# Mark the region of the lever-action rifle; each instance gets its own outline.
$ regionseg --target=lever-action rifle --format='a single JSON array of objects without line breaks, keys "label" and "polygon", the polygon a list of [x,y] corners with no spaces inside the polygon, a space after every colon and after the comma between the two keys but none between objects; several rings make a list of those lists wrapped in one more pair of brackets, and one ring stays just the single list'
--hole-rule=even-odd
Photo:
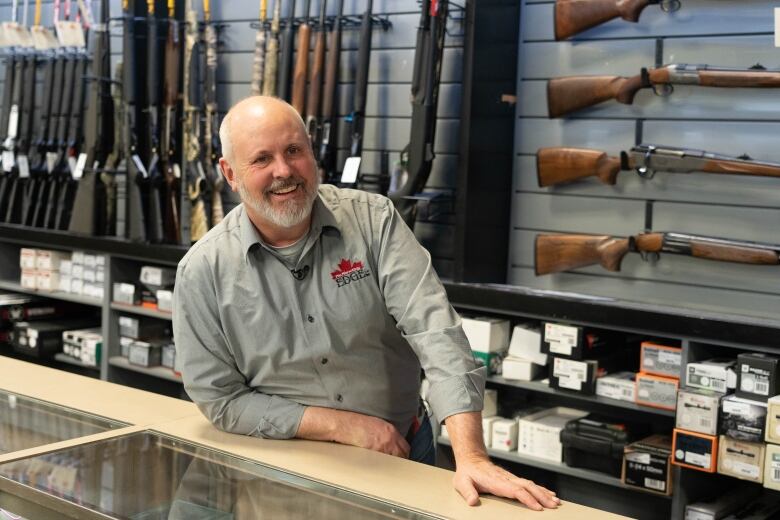
[{"label": "lever-action rifle", "polygon": [[275,0],[274,8],[274,12],[271,25],[271,35],[267,42],[265,56],[265,67],[263,73],[263,85],[262,94],[268,96],[275,96],[277,93],[277,76],[278,60],[281,7],[281,0]]},{"label": "lever-action rifle", "polygon": [[620,271],[622,260],[628,252],[638,253],[644,257],[664,253],[668,253],[726,262],[760,265],[780,265],[780,246],[753,242],[737,241],[677,233],[657,232],[655,233],[644,233],[624,238],[601,235],[537,235],[535,243],[535,270],[537,275],[541,275],[565,271],[598,264],[610,271]]},{"label": "lever-action rifle", "polygon": [[656,95],[667,96],[673,92],[673,85],[678,84],[708,87],[739,88],[780,88],[780,70],[767,70],[759,64],[747,69],[715,67],[704,65],[672,64],[663,67],[650,69],[642,68],[639,75],[632,77],[608,76],[576,76],[556,78],[548,81],[547,88],[549,118],[559,117],[612,99],[624,104],[632,104],[636,93],[642,88],[652,88]]},{"label": "lever-action rifle", "polygon": [[675,173],[687,173],[696,172],[774,177],[780,177],[780,164],[756,161],[747,156],[735,157],[698,150],[667,146],[643,144],[622,152],[619,157],[613,157],[600,150],[558,147],[542,148],[537,151],[537,171],[539,186],[543,187],[566,183],[590,177],[598,177],[604,184],[614,185],[620,171],[635,170],[641,177],[652,178],[657,170]]},{"label": "lever-action rifle", "polygon": [[409,227],[413,228],[416,216],[417,202],[410,198],[423,190],[431,170],[433,160],[439,85],[447,15],[447,2],[443,0],[423,0],[423,10],[418,30],[411,92],[412,96],[412,116],[410,142],[402,154],[402,160],[405,164],[407,179],[401,188],[390,196],[401,216]]},{"label": "lever-action rifle", "polygon": [[337,97],[337,89],[341,49],[341,22],[344,0],[339,0],[339,5],[337,15],[333,23],[333,27],[330,34],[327,57],[325,81],[323,90],[322,113],[322,123],[319,146],[319,153],[320,167],[323,173],[321,177],[330,182],[334,181],[337,159],[337,122],[338,116]]},{"label": "lever-action rifle", "polygon": [[618,18],[631,22],[637,22],[642,11],[649,5],[660,5],[661,9],[666,12],[677,11],[680,7],[680,0],[556,0],[554,14],[555,40],[562,40],[608,21]]}]

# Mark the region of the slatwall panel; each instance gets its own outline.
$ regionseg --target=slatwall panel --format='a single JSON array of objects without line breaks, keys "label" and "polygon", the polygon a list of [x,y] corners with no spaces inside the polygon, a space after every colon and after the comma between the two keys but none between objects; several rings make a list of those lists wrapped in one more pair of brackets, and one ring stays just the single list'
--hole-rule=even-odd
[{"label": "slatwall panel", "polygon": [[780,180],[722,175],[658,173],[653,180],[642,179],[632,172],[621,172],[614,188],[593,179],[552,188],[537,187],[535,152],[542,146],[567,146],[600,149],[614,156],[640,142],[681,146],[735,155],[746,153],[755,159],[780,162],[780,148],[775,144],[780,127],[780,107],[777,89],[723,89],[676,85],[671,97],[659,98],[649,90],[639,91],[632,106],[608,102],[561,119],[547,119],[546,80],[560,76],[593,74],[635,76],[642,67],[655,67],[657,52],[663,63],[705,63],[718,66],[749,67],[758,62],[769,68],[780,68],[780,54],[773,44],[773,2],[766,0],[732,3],[715,0],[686,0],[677,13],[664,13],[656,6],[647,7],[636,25],[618,19],[559,43],[553,40],[553,1],[524,0],[521,12],[513,204],[508,279],[510,284],[628,299],[775,317],[780,298],[780,268],[730,264],[670,255],[646,262],[633,253],[627,256],[619,273],[610,273],[597,266],[541,277],[534,276],[533,242],[537,232],[570,232],[623,236],[644,231],[647,223],[654,231],[674,231],[780,244]]},{"label": "slatwall panel", "polygon": [[[420,7],[415,0],[374,0],[372,9],[377,16],[386,16],[393,26],[387,31],[374,27],[368,85],[362,172],[379,173],[381,153],[388,150],[392,168],[409,139],[411,111],[409,96]],[[258,19],[259,0],[229,0],[212,3],[212,18],[221,23],[217,95],[220,111],[225,112],[231,105],[250,94],[250,79],[256,30],[250,25]],[[462,26],[455,18],[461,15],[454,12],[449,22],[442,72],[435,151],[437,155],[427,188],[454,193],[461,94]],[[414,232],[432,254],[436,268],[442,278],[451,278],[453,259],[453,215],[438,215],[434,222],[418,222]],[[357,29],[343,32],[339,89],[338,115],[345,116],[351,112],[359,42]],[[350,126],[341,119],[338,130],[341,163],[347,157]],[[112,24],[112,61],[114,66],[121,58],[121,26]],[[344,0],[345,15],[361,15],[366,5],[362,0]],[[43,25],[51,25],[53,4],[50,0],[43,3]],[[10,20],[11,2],[4,0],[0,2],[0,20]],[[121,0],[110,0],[111,16],[121,16]],[[225,196],[226,210],[232,208],[239,200],[227,190]],[[328,15],[335,15],[338,2],[331,0],[327,6]],[[282,0],[282,18],[287,16],[291,0]],[[311,1],[311,14],[319,14],[320,0]],[[295,14],[302,17],[305,1],[297,1]],[[272,15],[275,0],[269,0],[268,16]],[[195,7],[202,13],[201,1],[194,0]],[[32,24],[33,7],[31,2],[29,18]],[[99,3],[93,0],[94,10]]]}]

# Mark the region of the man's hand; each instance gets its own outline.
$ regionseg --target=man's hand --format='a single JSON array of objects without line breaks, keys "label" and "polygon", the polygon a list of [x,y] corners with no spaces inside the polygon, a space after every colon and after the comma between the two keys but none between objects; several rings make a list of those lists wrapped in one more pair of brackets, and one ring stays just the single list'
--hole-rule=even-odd
[{"label": "man's hand", "polygon": [[455,488],[470,506],[478,505],[479,501],[479,493],[486,493],[517,500],[531,509],[540,511],[546,508],[555,508],[561,503],[553,492],[526,479],[519,478],[490,462],[483,443],[481,415],[478,411],[451,415],[445,421],[456,461],[456,472],[453,482]]},{"label": "man's hand", "polygon": [[560,505],[560,501],[553,492],[529,480],[520,478],[495,465],[487,457],[473,456],[457,461],[457,469],[453,481],[454,487],[471,507],[479,504],[479,493],[487,493],[519,501],[531,509],[540,511],[546,508],[555,508]]},{"label": "man's hand", "polygon": [[409,445],[393,425],[383,419],[353,412],[310,406],[304,412],[296,437],[310,440],[331,441],[364,448],[408,459],[410,449]]}]

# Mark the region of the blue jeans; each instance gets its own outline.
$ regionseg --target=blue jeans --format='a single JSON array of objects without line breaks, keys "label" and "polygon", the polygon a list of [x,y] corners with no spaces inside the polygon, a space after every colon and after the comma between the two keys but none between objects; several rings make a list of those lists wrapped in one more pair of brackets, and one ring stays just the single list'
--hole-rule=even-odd
[{"label": "blue jeans", "polygon": [[414,435],[410,444],[410,454],[409,459],[413,461],[433,466],[435,466],[436,453],[434,448],[432,427],[430,422],[430,418],[426,416],[419,429]]}]

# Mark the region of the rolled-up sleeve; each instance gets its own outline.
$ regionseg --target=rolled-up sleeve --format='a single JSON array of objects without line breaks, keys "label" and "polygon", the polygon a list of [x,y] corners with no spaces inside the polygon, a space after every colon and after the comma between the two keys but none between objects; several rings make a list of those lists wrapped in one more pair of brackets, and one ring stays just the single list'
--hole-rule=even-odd
[{"label": "rolled-up sleeve", "polygon": [[387,309],[397,322],[397,326],[417,356],[430,384],[428,399],[434,414],[439,422],[456,413],[482,411],[486,374],[486,368],[477,366],[461,324],[460,318],[449,303],[445,290],[433,268],[430,255],[418,242],[412,232],[404,222],[390,201],[380,222],[378,266],[380,287],[383,293]]},{"label": "rolled-up sleeve", "polygon": [[296,435],[305,407],[299,403],[277,396],[264,394],[248,386],[245,378],[236,367],[219,315],[219,307],[208,265],[195,259],[195,263],[179,264],[174,292],[173,326],[178,366],[182,374],[185,390],[201,411],[216,427],[227,432],[276,439],[288,439]]}]

